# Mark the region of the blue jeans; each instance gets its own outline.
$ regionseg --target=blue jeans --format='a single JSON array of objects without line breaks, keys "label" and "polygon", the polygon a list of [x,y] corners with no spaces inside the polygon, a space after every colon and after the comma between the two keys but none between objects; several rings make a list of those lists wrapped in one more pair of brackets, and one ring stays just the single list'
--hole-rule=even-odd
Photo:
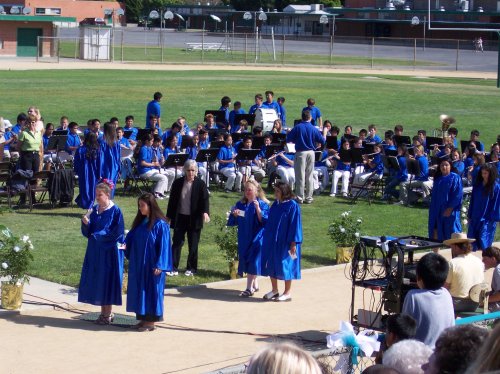
[{"label": "blue jeans", "polygon": [[399,179],[396,177],[389,177],[386,182],[386,186],[384,192],[384,196],[391,196],[395,198],[399,198],[399,193],[396,189],[396,188],[400,183]]}]

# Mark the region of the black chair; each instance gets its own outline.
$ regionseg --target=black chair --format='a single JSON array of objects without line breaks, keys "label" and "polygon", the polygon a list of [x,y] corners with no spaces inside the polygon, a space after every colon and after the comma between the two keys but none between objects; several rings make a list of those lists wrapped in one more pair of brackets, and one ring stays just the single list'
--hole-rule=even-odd
[{"label": "black chair", "polygon": [[[30,212],[34,206],[43,204],[45,199],[48,195],[49,191],[49,179],[51,176],[52,171],[43,170],[34,173],[33,177],[30,182],[28,189]],[[52,208],[53,206],[51,203],[50,205]]]}]

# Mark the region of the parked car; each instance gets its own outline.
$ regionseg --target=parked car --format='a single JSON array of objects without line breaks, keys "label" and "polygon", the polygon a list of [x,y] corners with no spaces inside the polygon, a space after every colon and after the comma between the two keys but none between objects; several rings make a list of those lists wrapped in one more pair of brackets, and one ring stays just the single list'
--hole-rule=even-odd
[{"label": "parked car", "polygon": [[104,19],[102,18],[85,18],[80,23],[79,22],[80,26],[87,25],[102,26],[106,26],[106,23]]}]

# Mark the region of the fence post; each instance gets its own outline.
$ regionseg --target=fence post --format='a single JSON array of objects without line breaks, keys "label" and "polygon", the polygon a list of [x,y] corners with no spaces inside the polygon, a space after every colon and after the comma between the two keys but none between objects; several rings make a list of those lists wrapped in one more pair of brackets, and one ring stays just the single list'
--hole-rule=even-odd
[{"label": "fence post", "polygon": [[285,42],[286,38],[285,34],[283,34],[283,38],[282,51],[282,65],[286,64],[285,63]]},{"label": "fence post", "polygon": [[115,34],[115,30],[113,26],[111,29],[111,62],[114,62],[114,48]]},{"label": "fence post", "polygon": [[202,38],[202,43],[201,58],[201,62],[203,65],[204,61],[204,41],[205,25],[205,21],[203,21]]},{"label": "fence post", "polygon": [[331,35],[330,40],[330,66],[332,65],[333,59],[333,35]]},{"label": "fence post", "polygon": [[414,42],[414,56],[413,60],[414,70],[416,69],[417,50],[417,40],[415,37]]},{"label": "fence post", "polygon": [[458,71],[458,67],[459,53],[460,44],[460,40],[457,40],[457,44],[456,59],[456,71]]},{"label": "fence post", "polygon": [[124,60],[124,34],[122,30],[121,41],[121,61],[123,64]]},{"label": "fence post", "polygon": [[161,57],[161,63],[165,62],[164,61],[164,57],[163,40],[163,35],[162,31],[164,30],[160,29],[160,41]]},{"label": "fence post", "polygon": [[274,27],[272,27],[271,30],[272,41],[273,55],[273,61],[276,61],[276,55],[275,42]]},{"label": "fence post", "polygon": [[255,62],[257,62],[258,58],[258,51],[259,41],[258,34],[259,36],[259,31],[258,27],[256,27],[255,32]]},{"label": "fence post", "polygon": [[375,39],[376,38],[372,37],[372,41],[371,56],[371,66],[372,70],[374,66],[374,51],[375,43]]},{"label": "fence post", "polygon": [[[79,37],[75,39],[74,57],[75,61],[77,58],[78,52],[80,45],[81,41],[80,37]],[[60,48],[58,48],[58,60],[59,62],[60,54]]]},{"label": "fence post", "polygon": [[248,43],[247,39],[247,35],[245,32],[245,45],[244,58],[244,62],[246,66],[247,64],[247,51],[248,53],[247,47],[247,43]]}]

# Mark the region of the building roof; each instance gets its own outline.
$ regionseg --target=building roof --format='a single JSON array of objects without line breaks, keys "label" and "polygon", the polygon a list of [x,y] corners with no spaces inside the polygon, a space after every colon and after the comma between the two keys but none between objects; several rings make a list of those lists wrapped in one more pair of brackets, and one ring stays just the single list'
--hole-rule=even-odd
[{"label": "building roof", "polygon": [[309,5],[289,5],[283,9],[283,13],[305,14],[314,15],[328,15],[330,14],[324,11],[323,11],[319,5],[320,4],[313,4]]},{"label": "building roof", "polygon": [[0,15],[0,21],[10,21],[33,22],[76,22],[76,18],[74,17],[47,16],[42,16],[20,15]]}]

